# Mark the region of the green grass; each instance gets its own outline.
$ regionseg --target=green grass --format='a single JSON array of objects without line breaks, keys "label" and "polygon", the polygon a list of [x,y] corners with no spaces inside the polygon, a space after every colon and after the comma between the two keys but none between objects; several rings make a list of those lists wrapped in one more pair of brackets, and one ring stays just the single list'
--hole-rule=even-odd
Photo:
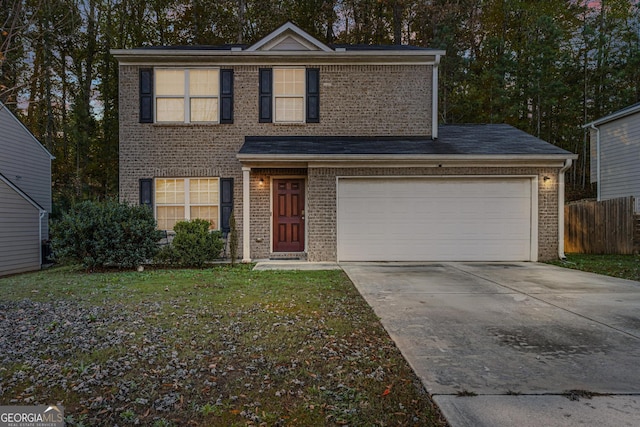
[{"label": "green grass", "polygon": [[579,254],[567,254],[567,261],[554,261],[552,264],[564,267],[616,277],[632,280],[640,281],[640,256],[636,255],[601,255]]},{"label": "green grass", "polygon": [[64,404],[69,425],[169,425],[218,426],[273,425],[290,426],[335,425],[389,426],[402,425],[439,426],[447,425],[374,314],[342,271],[252,271],[249,265],[198,270],[150,270],[142,272],[109,272],[88,274],[77,268],[65,267],[0,279],[2,317],[20,319],[16,328],[46,329],[47,342],[29,346],[30,355],[0,367],[0,404],[59,403]]}]

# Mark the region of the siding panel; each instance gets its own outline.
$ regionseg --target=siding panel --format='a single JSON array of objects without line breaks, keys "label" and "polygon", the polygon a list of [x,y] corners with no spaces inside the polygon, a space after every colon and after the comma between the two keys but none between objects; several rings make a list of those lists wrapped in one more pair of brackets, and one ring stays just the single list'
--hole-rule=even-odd
[{"label": "siding panel", "polygon": [[[51,211],[51,157],[45,150],[11,113],[7,108],[0,104],[0,153],[0,172],[15,185],[28,195],[48,212]],[[48,236],[48,218],[45,217],[42,222],[42,228],[43,236]]]},{"label": "siding panel", "polygon": [[[640,114],[634,114],[609,123],[604,124],[600,127],[601,149],[601,188],[601,199],[605,200],[633,195],[639,198],[640,194]],[[592,170],[595,172],[595,165]]]},{"label": "siding panel", "polygon": [[39,211],[4,182],[0,180],[0,276],[27,271],[40,269],[40,243],[38,221],[39,223]]}]

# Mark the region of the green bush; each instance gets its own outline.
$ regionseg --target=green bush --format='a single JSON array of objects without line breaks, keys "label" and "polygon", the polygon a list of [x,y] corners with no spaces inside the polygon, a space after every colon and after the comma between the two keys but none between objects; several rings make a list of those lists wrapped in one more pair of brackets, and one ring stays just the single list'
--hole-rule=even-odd
[{"label": "green bush", "polygon": [[58,220],[52,223],[52,247],[57,260],[79,262],[88,269],[104,267],[133,268],[154,257],[158,249],[157,243],[160,237],[152,211],[147,207],[130,205],[111,200],[103,202],[84,201],[74,206]]},{"label": "green bush", "polygon": [[190,221],[183,221],[176,223],[174,227],[175,235],[170,245],[163,248],[156,258],[158,263],[166,265],[175,265],[183,267],[202,267],[206,261],[211,261],[219,258],[224,244],[219,231],[209,231],[210,222],[202,219],[195,219]]}]

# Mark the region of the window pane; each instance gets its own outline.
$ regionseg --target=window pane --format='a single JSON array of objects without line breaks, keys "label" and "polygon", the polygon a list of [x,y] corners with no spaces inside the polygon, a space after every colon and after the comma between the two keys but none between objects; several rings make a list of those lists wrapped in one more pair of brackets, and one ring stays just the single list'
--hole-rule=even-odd
[{"label": "window pane", "polygon": [[183,206],[157,206],[157,219],[158,229],[163,230],[173,230],[174,226],[176,222],[181,221],[185,219],[185,211]]},{"label": "window pane", "polygon": [[190,179],[190,198],[191,204],[196,204],[219,205],[219,186],[218,179]]},{"label": "window pane", "polygon": [[199,218],[207,220],[211,223],[210,229],[218,229],[218,206],[192,206],[190,211],[191,219]]},{"label": "window pane", "polygon": [[189,71],[189,78],[190,96],[218,96],[219,78],[217,69],[193,69]]},{"label": "window pane", "polygon": [[184,191],[184,179],[156,179],[156,204],[173,204],[184,203],[185,198]]},{"label": "window pane", "polygon": [[157,104],[156,111],[158,122],[184,122],[184,98],[157,98],[156,100]]},{"label": "window pane", "polygon": [[274,95],[294,95],[303,96],[305,89],[305,69],[274,69]]},{"label": "window pane", "polygon": [[192,98],[190,102],[191,115],[190,122],[218,122],[218,98]]},{"label": "window pane", "polygon": [[275,121],[280,122],[303,122],[303,98],[290,98],[280,97],[275,99]]},{"label": "window pane", "polygon": [[156,95],[162,96],[166,95],[183,96],[185,88],[185,81],[184,70],[176,69],[157,69],[155,72],[156,84],[155,82],[156,90]]}]

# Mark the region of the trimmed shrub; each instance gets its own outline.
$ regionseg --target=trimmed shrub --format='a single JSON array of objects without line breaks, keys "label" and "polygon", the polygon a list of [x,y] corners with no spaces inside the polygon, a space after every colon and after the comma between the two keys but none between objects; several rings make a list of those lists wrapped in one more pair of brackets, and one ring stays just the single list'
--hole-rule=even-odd
[{"label": "trimmed shrub", "polygon": [[111,200],[102,202],[85,201],[74,206],[67,212],[62,214],[62,218],[52,223],[52,247],[57,260],[79,262],[87,269],[112,267],[117,268],[133,268],[153,258],[158,249],[157,243],[160,238],[160,232],[156,230],[156,222],[150,209],[144,206],[134,206]]},{"label": "trimmed shrub", "polygon": [[210,222],[202,219],[196,219],[189,221],[180,221],[174,225],[175,236],[170,245],[163,248],[155,259],[160,263],[167,265],[175,265],[183,267],[202,267],[206,261],[211,261],[219,258],[224,244],[219,231],[209,231]]}]

